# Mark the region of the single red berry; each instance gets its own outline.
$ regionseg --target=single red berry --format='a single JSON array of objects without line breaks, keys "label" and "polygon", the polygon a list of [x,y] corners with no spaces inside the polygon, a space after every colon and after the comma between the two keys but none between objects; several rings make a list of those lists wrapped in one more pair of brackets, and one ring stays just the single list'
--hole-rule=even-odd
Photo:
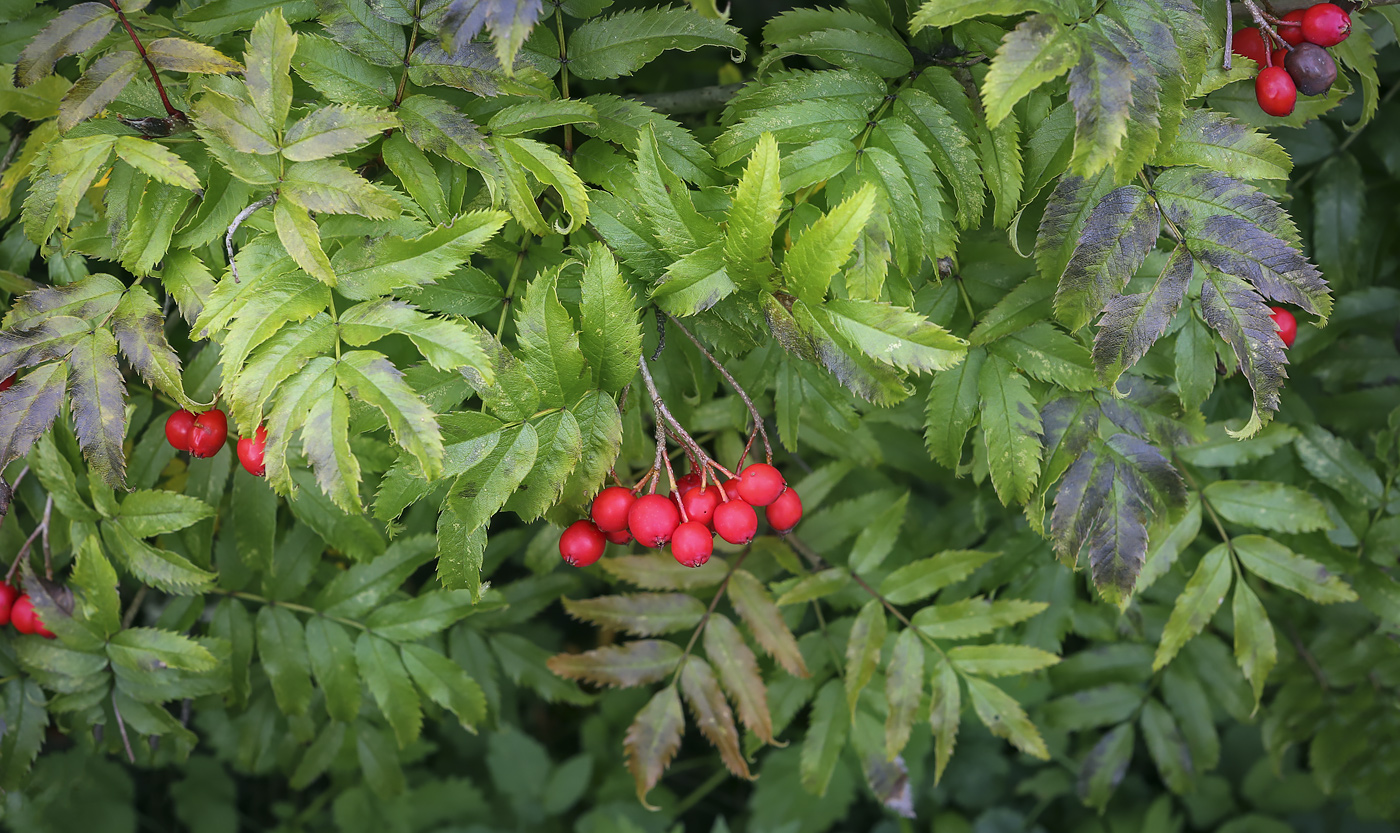
[{"label": "single red berry", "polygon": [[1298,328],[1295,316],[1287,309],[1277,306],[1270,306],[1272,318],[1285,347],[1290,348],[1295,342]]},{"label": "single red berry", "polygon": [[1325,48],[1309,43],[1304,43],[1291,50],[1284,61],[1283,65],[1300,93],[1306,95],[1317,95],[1325,93],[1336,80],[1338,73],[1335,61]]},{"label": "single red berry", "polygon": [[634,538],[643,546],[660,547],[670,540],[680,521],[677,505],[665,496],[650,494],[637,499],[628,513],[628,527]]},{"label": "single red berry", "polygon": [[11,620],[11,613],[15,602],[20,595],[20,591],[16,588],[4,582],[0,582],[0,627],[9,624]]},{"label": "single red berry", "polygon": [[227,416],[222,410],[214,409],[195,416],[190,436],[189,450],[192,456],[199,458],[213,457],[224,445],[227,438]]},{"label": "single red berry", "polygon": [[757,516],[752,506],[742,500],[730,500],[719,505],[714,514],[714,527],[718,535],[730,544],[742,545],[752,541],[757,531]]},{"label": "single red berry", "polygon": [[190,451],[191,437],[196,417],[193,413],[185,410],[180,410],[171,414],[167,419],[165,426],[165,434],[170,445],[180,451]]},{"label": "single red berry", "polygon": [[607,540],[611,543],[618,545],[626,545],[632,541],[632,537],[629,531],[624,529],[617,531],[604,533]]},{"label": "single red berry", "polygon": [[795,489],[789,487],[773,503],[766,507],[765,514],[770,526],[779,533],[786,533],[796,526],[803,516],[803,506],[801,500]]},{"label": "single red berry", "polygon": [[741,500],[738,489],[739,489],[740,480],[736,478],[724,480],[722,485],[724,493],[725,499],[734,500]]},{"label": "single red berry", "polygon": [[700,485],[702,478],[700,473],[696,471],[691,471],[677,479],[674,490],[678,495],[683,495],[692,488]]},{"label": "single red berry", "polygon": [[1334,3],[1319,3],[1307,9],[1302,19],[1302,31],[1304,39],[1311,43],[1324,47],[1329,47],[1339,44],[1349,36],[1351,29],[1351,20],[1348,13]]},{"label": "single red berry", "polygon": [[265,455],[267,436],[265,428],[258,427],[253,438],[239,438],[237,445],[237,454],[241,464],[249,474],[260,477],[265,475]]},{"label": "single red berry", "polygon": [[0,392],[7,390],[13,385],[17,378],[17,374],[12,374],[1,382],[0,380]]},{"label": "single red berry", "polygon": [[1271,66],[1285,66],[1285,63],[1290,53],[1289,49],[1285,47],[1280,47],[1272,52],[1271,61]]},{"label": "single red berry", "polygon": [[11,622],[17,631],[23,634],[37,634],[52,640],[56,635],[44,626],[34,606],[32,598],[27,594],[22,594],[15,601],[11,611]]},{"label": "single red berry", "polygon": [[606,540],[603,533],[590,521],[580,520],[568,527],[561,536],[559,543],[560,554],[565,563],[577,567],[587,567],[596,562],[602,555],[606,546]]},{"label": "single red berry", "polygon": [[675,530],[671,544],[673,557],[681,564],[688,567],[700,567],[709,560],[713,551],[713,533],[702,523],[691,521],[679,525]]},{"label": "single red berry", "polygon": [[1241,28],[1234,32],[1232,38],[1232,52],[1252,60],[1262,68],[1265,64],[1265,57],[1268,52],[1261,30],[1255,27]]},{"label": "single red berry", "polygon": [[1285,15],[1280,19],[1284,22],[1276,27],[1278,34],[1288,43],[1293,46],[1297,46],[1305,41],[1301,23],[1306,13],[1306,9],[1297,9]]},{"label": "single red berry", "polygon": [[1279,117],[1287,116],[1293,112],[1297,97],[1297,89],[1292,79],[1283,67],[1276,66],[1263,69],[1256,79],[1256,98],[1261,109],[1268,115]]},{"label": "single red berry", "polygon": [[749,466],[741,473],[738,487],[739,495],[746,502],[753,506],[766,506],[778,498],[786,487],[786,482],[780,472],[769,464],[757,463]]},{"label": "single red berry", "polygon": [[626,531],[629,511],[636,500],[636,496],[628,489],[618,486],[604,488],[594,499],[590,514],[593,521],[603,532]]},{"label": "single red berry", "polygon": [[717,486],[712,485],[703,488],[695,487],[685,492],[682,497],[682,503],[688,519],[707,525],[711,525],[714,512],[722,500]]}]

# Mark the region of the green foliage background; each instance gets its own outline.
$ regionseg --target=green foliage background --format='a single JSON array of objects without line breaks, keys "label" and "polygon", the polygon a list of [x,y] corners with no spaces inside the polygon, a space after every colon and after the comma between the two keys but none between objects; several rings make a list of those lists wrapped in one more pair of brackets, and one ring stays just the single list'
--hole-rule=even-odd
[{"label": "green foliage background", "polygon": [[[937,830],[1168,831],[1388,830],[1400,816],[1399,504],[1392,488],[1400,465],[1399,102],[1394,7],[1359,11],[1336,88],[1279,121],[1256,110],[1247,60],[1221,71],[1224,6],[1212,0],[857,0],[836,4],[499,0],[314,0],[48,4],[0,2],[4,163],[0,179],[0,376],[21,375],[0,398],[0,550],[59,639],[0,634],[0,784],[6,828],[39,831]],[[750,414],[680,327],[714,352],[753,397],[808,514],[792,538],[767,534],[689,571],[664,554],[619,551],[586,571],[561,565],[555,543],[610,473],[632,483],[653,465],[655,410],[638,366],[677,419],[727,466],[740,456]],[[246,475],[230,452],[190,461],[165,443],[164,416],[219,400],[239,436],[269,428],[267,480]],[[1289,304],[1304,323],[1284,352],[1265,303]]]}]

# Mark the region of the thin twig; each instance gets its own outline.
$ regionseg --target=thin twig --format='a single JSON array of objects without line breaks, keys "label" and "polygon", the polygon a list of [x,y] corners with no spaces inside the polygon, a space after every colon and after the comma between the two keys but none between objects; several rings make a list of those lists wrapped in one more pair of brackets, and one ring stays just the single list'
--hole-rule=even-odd
[{"label": "thin twig", "polygon": [[116,700],[116,692],[114,688],[111,698],[111,702],[113,707],[121,738],[130,762],[134,764],[136,761],[129,739],[123,718]]},{"label": "thin twig", "polygon": [[[667,318],[689,339],[708,361],[712,364],[745,404],[754,422],[754,430],[763,439],[767,463],[772,463],[772,450],[762,417],[749,395],[733,376],[691,332],[673,316],[668,313]],[[659,316],[661,311],[657,307]]]},{"label": "thin twig", "polygon": [[665,313],[658,307],[653,307],[654,311],[658,336],[658,343],[649,360],[653,362],[658,360],[665,348],[666,342]]},{"label": "thin twig", "polygon": [[1226,1],[1225,6],[1225,13],[1226,19],[1224,45],[1223,70],[1229,72],[1232,67],[1233,37],[1234,28],[1233,23],[1233,12],[1232,3]]},{"label": "thin twig", "polygon": [[671,413],[657,390],[647,362],[639,362],[639,367],[653,404],[654,411],[658,421],[665,420],[674,430],[674,434],[692,459],[700,461],[702,467],[712,468],[730,478],[736,477],[733,473],[707,454]]},{"label": "thin twig", "polygon": [[259,209],[275,203],[277,196],[277,192],[272,192],[265,197],[249,205],[236,216],[227,231],[225,239],[226,250],[231,276],[235,284],[240,282],[235,262],[235,255],[233,247],[233,236],[244,221]]},{"label": "thin twig", "polygon": [[143,584],[139,589],[128,608],[122,620],[122,629],[129,629],[139,611],[148,591],[148,587]]},{"label": "thin twig", "polygon": [[1296,630],[1291,623],[1284,623],[1296,651],[1304,660],[1323,689],[1327,691],[1330,687],[1323,671],[1311,653],[1302,642]]},{"label": "thin twig", "polygon": [[169,117],[181,119],[187,119],[186,114],[173,106],[170,102],[156,68],[148,56],[142,43],[116,0],[108,0],[110,5],[116,12],[120,20],[146,66],[154,82],[164,107]]},{"label": "thin twig", "polygon": [[421,11],[421,0],[416,0],[414,6],[415,10],[410,37],[408,41],[403,60],[404,69],[397,88],[390,110],[397,110],[403,101],[409,80],[409,71],[410,59],[416,47],[416,43],[419,32]]},{"label": "thin twig", "polygon": [[10,141],[3,157],[0,161],[0,174],[7,170],[17,152],[20,145],[29,132],[31,122],[22,118],[13,129]]},{"label": "thin twig", "polygon": [[47,497],[40,527],[43,533],[41,540],[44,555],[45,571],[46,577],[49,581],[53,581],[52,555],[50,546],[49,533],[53,504],[53,499],[51,494]]}]

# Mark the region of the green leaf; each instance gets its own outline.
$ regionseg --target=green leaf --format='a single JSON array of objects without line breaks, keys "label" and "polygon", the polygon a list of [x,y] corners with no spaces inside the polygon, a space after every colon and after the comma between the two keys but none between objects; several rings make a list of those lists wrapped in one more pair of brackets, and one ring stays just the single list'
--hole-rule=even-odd
[{"label": "green leaf", "polygon": [[966,355],[966,342],[911,310],[875,301],[831,299],[825,306],[829,319],[840,333],[870,357],[908,372],[922,373],[946,370],[957,364]]},{"label": "green leaf", "polygon": [[1236,554],[1245,568],[1266,581],[1299,594],[1315,602],[1326,604],[1358,600],[1356,593],[1341,579],[1316,561],[1297,554],[1274,540],[1259,535],[1245,535],[1233,539]]},{"label": "green leaf", "polygon": [[316,596],[314,604],[317,610],[327,615],[345,618],[359,618],[376,608],[382,600],[398,589],[412,574],[435,556],[434,538],[427,535],[416,535],[398,539],[379,555],[369,562],[355,565],[337,574]]},{"label": "green leaf", "polygon": [[1103,197],[1089,214],[1084,230],[1061,277],[1055,300],[1056,317],[1075,331],[1088,323],[1116,296],[1141,265],[1160,233],[1160,213],[1156,203],[1145,190],[1135,185],[1128,185],[1114,190]]},{"label": "green leaf", "polygon": [[437,590],[421,593],[414,598],[389,604],[375,610],[366,621],[366,625],[377,635],[395,642],[412,642],[440,632],[473,612],[473,594],[468,590]]},{"label": "green leaf", "polygon": [[27,87],[35,84],[51,74],[57,61],[65,57],[85,52],[104,38],[116,22],[117,16],[110,6],[95,2],[84,2],[66,8],[45,26],[20,52],[14,71],[14,84],[19,87]]},{"label": "green leaf", "polygon": [[149,384],[163,392],[183,408],[197,410],[196,403],[185,394],[181,377],[180,359],[167,341],[164,331],[165,320],[154,300],[146,290],[138,286],[125,293],[112,316],[112,326],[116,341],[124,356]]},{"label": "green leaf", "polygon": [[827,682],[816,696],[809,721],[809,728],[802,746],[799,767],[801,783],[804,790],[813,795],[821,795],[825,793],[846,744],[851,722],[850,711],[843,707],[842,683],[834,679]]},{"label": "green leaf", "polygon": [[[268,124],[263,117],[251,104],[209,91],[193,102],[191,114],[196,125],[202,132],[227,144],[233,151],[246,154],[269,155],[277,152],[276,129]],[[241,173],[237,167],[230,167],[235,174]]]},{"label": "green leaf", "polygon": [[760,647],[790,674],[797,677],[807,677],[809,673],[796,640],[771,597],[760,581],[748,571],[737,569],[732,575],[726,589],[730,601]]},{"label": "green leaf", "polygon": [[1102,380],[1114,385],[1125,370],[1138,362],[1165,332],[1184,301],[1194,268],[1191,252],[1181,244],[1173,252],[1162,271],[1147,292],[1119,295],[1109,300],[1104,308],[1093,350],[1094,363]]},{"label": "green leaf", "polygon": [[73,612],[74,618],[96,629],[99,634],[110,637],[121,629],[121,603],[118,591],[118,576],[102,550],[99,539],[94,536],[84,540],[77,548],[73,570],[69,578],[70,586],[78,591],[77,604]]},{"label": "green leaf", "polygon": [[1312,424],[1304,427],[1304,434],[1294,442],[1294,450],[1309,473],[1336,491],[1348,504],[1375,507],[1381,504],[1385,492],[1379,477],[1366,457],[1349,440],[1334,435],[1318,425]]},{"label": "green leaf", "polygon": [[733,700],[741,722],[760,739],[769,744],[774,742],[772,722],[768,704],[768,693],[759,670],[756,658],[739,631],[728,618],[721,614],[714,614],[704,629],[704,648],[707,658],[717,672],[724,689]]},{"label": "green leaf", "polygon": [[541,132],[556,127],[579,124],[597,125],[598,113],[594,106],[588,102],[563,100],[555,101],[541,100],[506,106],[495,113],[487,124],[492,135],[515,136]]},{"label": "green leaf", "polygon": [[256,620],[258,653],[272,688],[279,709],[287,715],[300,715],[305,713],[311,701],[313,693],[310,675],[310,663],[304,628],[295,615],[286,608],[268,605],[259,610]]},{"label": "green leaf", "polygon": [[616,404],[607,393],[598,391],[584,396],[571,410],[579,426],[582,442],[581,457],[564,488],[563,503],[572,506],[580,506],[600,490],[608,473],[612,468],[621,445],[622,431],[621,417]]},{"label": "green leaf", "polygon": [[327,712],[333,720],[350,723],[358,718],[361,702],[361,683],[356,664],[354,646],[345,626],[318,615],[307,622],[305,633],[311,669],[325,698]]},{"label": "green leaf", "polygon": [[981,88],[988,124],[994,127],[1011,113],[1011,108],[1033,90],[1067,72],[1079,60],[1079,45],[1073,30],[1065,27],[1055,19],[1044,15],[1037,14],[1029,17],[1004,37]]},{"label": "green leaf", "polygon": [[990,352],[1013,363],[1017,368],[1033,378],[1054,384],[1069,390],[1087,390],[1095,387],[1095,376],[1092,369],[1090,354],[1080,343],[1048,322],[1040,322],[991,343],[989,347]]},{"label": "green leaf", "polygon": [[158,181],[202,194],[198,178],[192,168],[179,157],[160,144],[127,136],[117,137],[114,147],[118,157],[141,172]]},{"label": "green leaf", "polygon": [[1273,627],[1262,604],[1247,582],[1242,579],[1235,583],[1232,605],[1232,614],[1234,622],[1234,649],[1236,660],[1245,676],[1251,683],[1257,708],[1261,700],[1267,678],[1277,662],[1277,648]]},{"label": "green leaf", "polygon": [[869,18],[849,11],[835,9],[823,11],[825,19],[814,28],[804,26],[793,30],[791,34],[775,30],[782,18],[800,15],[791,13],[777,18],[766,27],[765,39],[776,48],[765,56],[758,70],[760,78],[771,64],[790,55],[809,55],[838,66],[869,71],[885,77],[905,75],[913,68],[913,60],[908,49],[901,40]]},{"label": "green leaf", "polygon": [[976,677],[965,677],[971,701],[980,720],[994,735],[1007,739],[1019,750],[1033,757],[1048,761],[1049,753],[1039,732],[1019,703],[994,684]]},{"label": "green leaf", "polygon": [[637,163],[634,180],[640,209],[651,224],[652,230],[662,247],[676,257],[682,257],[701,247],[718,242],[721,235],[715,222],[699,213],[694,206],[692,193],[686,184],[671,168],[661,153],[658,135],[654,124],[648,123],[641,131],[636,150]]},{"label": "green leaf", "polygon": [[329,286],[336,286],[336,278],[328,258],[323,250],[318,226],[305,208],[288,200],[279,200],[274,207],[274,217],[278,238],[294,261],[309,274]]},{"label": "green leaf", "polygon": [[1202,312],[1207,324],[1224,338],[1233,350],[1237,364],[1253,390],[1253,410],[1249,422],[1237,431],[1226,431],[1237,439],[1251,437],[1269,422],[1279,403],[1279,392],[1286,374],[1286,357],[1268,306],[1253,288],[1239,279],[1207,269],[1201,295]]},{"label": "green leaf", "polygon": [[492,378],[490,361],[482,346],[480,329],[450,319],[430,317],[404,302],[386,298],[364,302],[348,309],[339,314],[340,335],[348,345],[364,346],[396,332],[408,337],[432,367],[449,372],[469,366],[486,379]]},{"label": "green leaf", "polygon": [[551,272],[536,277],[525,290],[516,321],[518,345],[522,363],[542,394],[541,407],[564,407],[576,401],[586,390],[589,378],[584,357],[580,350],[580,339],[571,316],[559,301],[557,291],[557,272]]},{"label": "green leaf", "polygon": [[637,636],[656,636],[692,628],[699,623],[705,612],[705,607],[697,598],[681,593],[642,593],[601,597],[581,600],[561,599],[564,609],[573,618],[610,630],[621,631]]},{"label": "green leaf", "polygon": [[1300,245],[1299,232],[1293,220],[1274,199],[1252,185],[1217,172],[1191,167],[1165,169],[1153,181],[1153,189],[1165,215],[1191,238],[1198,236],[1206,223],[1216,216],[1231,216],[1250,223],[1292,246]]},{"label": "green leaf", "polygon": [[1023,503],[1031,496],[1039,476],[1041,448],[1039,437],[1042,427],[1038,411],[1026,381],[1004,358],[993,356],[984,363],[979,375],[978,388],[981,399],[981,424],[988,455],[988,464],[997,494],[1004,504]]},{"label": "green leaf", "polygon": [[1113,161],[1127,134],[1133,96],[1132,89],[1133,70],[1129,60],[1108,35],[1089,27],[1082,27],[1076,31],[1081,39],[1080,60],[1069,72],[1069,100],[1075,112],[1075,139],[1071,169],[1078,175],[1087,177],[1097,173]]},{"label": "green leaf", "polygon": [[1208,484],[1203,492],[1206,502],[1228,521],[1278,532],[1306,532],[1330,528],[1332,524],[1321,501],[1301,489],[1272,481],[1225,480]]},{"label": "green leaf", "polygon": [[698,728],[708,741],[717,748],[725,765],[734,775],[752,780],[746,761],[740,749],[740,741],[731,710],[708,663],[702,659],[692,656],[685,663],[680,676],[680,688]]},{"label": "green leaf", "polygon": [[1120,683],[1111,683],[1062,696],[1048,702],[1040,713],[1047,726],[1072,731],[1081,731],[1129,720],[1142,704],[1144,693],[1138,687]]},{"label": "green leaf", "polygon": [[169,668],[198,672],[213,670],[218,664],[216,658],[205,648],[188,637],[175,633],[152,628],[129,628],[114,635],[108,642],[107,653],[113,662],[137,671],[156,672]]},{"label": "green leaf", "polygon": [[97,115],[115,101],[143,66],[139,56],[131,52],[119,51],[104,55],[91,64],[64,96],[60,103],[57,124],[60,131],[66,132],[80,123]]},{"label": "green leaf", "polygon": [[291,64],[297,45],[297,37],[290,28],[279,9],[262,16],[252,29],[245,58],[246,69],[245,78],[250,99],[267,123],[279,132],[286,120],[292,99]]},{"label": "green leaf", "polygon": [[[69,375],[68,384],[71,395],[74,425],[80,447],[89,464],[106,483],[114,488],[125,487],[125,457],[123,442],[127,424],[125,405],[125,385],[116,361],[117,345],[112,333],[104,328],[98,328],[88,337],[76,343],[68,358]],[[23,394],[13,403],[5,402],[7,410],[16,405],[22,408]]]},{"label": "green leaf", "polygon": [[[1195,771],[1190,750],[1171,713],[1157,700],[1153,699],[1144,704],[1140,720],[1143,736],[1150,754],[1163,780],[1171,791],[1180,794],[1189,793],[1193,787]],[[1235,594],[1238,599],[1238,586]]]},{"label": "green leaf", "polygon": [[876,571],[894,548],[904,523],[909,495],[907,491],[869,519],[869,524],[858,535],[848,558],[850,570],[856,573],[866,573]]},{"label": "green leaf", "polygon": [[157,68],[169,71],[200,74],[224,75],[243,72],[245,67],[208,45],[185,39],[172,37],[158,39],[147,42],[145,47],[147,56]]},{"label": "green leaf", "polygon": [[148,538],[184,529],[204,519],[213,518],[216,514],[215,509],[197,498],[168,491],[141,490],[127,494],[122,498],[119,515],[123,525],[130,533],[139,538]]},{"label": "green leaf", "polygon": [[538,432],[527,422],[517,428],[507,429],[487,455],[468,467],[454,482],[443,505],[453,511],[455,522],[463,526],[466,533],[482,527],[503,505],[533,468],[539,448]]},{"label": "green leaf", "polygon": [[1153,661],[1153,671],[1159,670],[1171,662],[1184,644],[1201,632],[1221,605],[1230,587],[1232,576],[1228,545],[1219,544],[1203,557],[1181,595],[1177,599],[1164,630]]},{"label": "green leaf", "polygon": [[[570,221],[567,226],[559,226],[553,229],[541,221],[532,195],[523,193],[518,196],[528,204],[528,211],[523,213],[517,208],[515,212],[517,220],[543,235],[552,232],[567,234],[581,227],[587,219],[589,202],[588,191],[577,174],[554,148],[531,139],[506,137],[494,137],[491,141],[503,162],[507,161],[527,172],[542,184],[555,190]],[[506,170],[509,174],[513,166],[508,165]]]},{"label": "green leaf", "polygon": [[364,146],[385,131],[398,127],[398,119],[387,110],[350,104],[333,104],[312,112],[288,128],[282,146],[283,157],[296,162],[318,160],[350,152]]},{"label": "green leaf", "polygon": [[392,729],[401,749],[417,739],[421,731],[422,715],[419,696],[410,679],[395,644],[366,631],[357,638],[355,652],[360,674]]},{"label": "green leaf", "polygon": [[736,287],[728,275],[723,258],[723,240],[714,241],[684,256],[666,269],[666,273],[651,293],[653,299],[670,314],[682,317],[692,316],[709,309],[735,291]]},{"label": "green leaf", "polygon": [[49,719],[44,693],[37,680],[21,678],[4,687],[4,735],[0,739],[0,785],[7,790],[18,789],[22,784],[44,741]]},{"label": "green leaf", "polygon": [[591,371],[592,384],[597,388],[612,393],[620,392],[636,375],[641,351],[641,330],[637,321],[635,300],[620,273],[613,255],[602,244],[592,244],[587,251],[587,260],[580,286],[581,293],[579,347]]},{"label": "green leaf", "polygon": [[995,200],[994,224],[999,227],[1008,226],[1019,208],[1024,176],[1020,145],[1020,124],[1014,113],[1008,113],[1006,117],[993,128],[985,129],[979,126],[977,132],[979,154],[982,162],[983,176]]},{"label": "green leaf", "polygon": [[402,793],[406,787],[399,757],[399,751],[391,741],[387,732],[381,731],[368,722],[358,722],[356,726],[358,762],[367,783],[376,795],[385,800]]},{"label": "green leaf", "polygon": [[961,581],[969,576],[983,565],[997,557],[999,553],[970,550],[951,550],[907,564],[888,575],[880,585],[881,593],[891,602],[897,604],[907,604],[920,601],[931,596],[943,588]]},{"label": "green leaf", "polygon": [[982,349],[971,349],[962,363],[935,375],[929,391],[925,424],[925,443],[932,459],[950,469],[956,469],[960,463],[965,439],[978,417],[980,375],[987,353]]},{"label": "green leaf", "polygon": [[948,649],[947,656],[954,666],[964,674],[993,677],[1032,673],[1059,663],[1059,656],[1026,645],[994,644],[957,646]]},{"label": "green leaf", "polygon": [[851,628],[845,652],[846,664],[844,676],[847,704],[853,716],[861,693],[871,680],[879,664],[886,633],[886,621],[883,607],[878,600],[872,599],[864,605]]},{"label": "green leaf", "polygon": [[572,33],[569,40],[569,71],[581,78],[593,80],[630,75],[669,49],[692,51],[705,46],[729,47],[731,54],[742,56],[746,49],[746,42],[737,30],[722,23],[683,9],[672,8],[629,11],[587,21]]},{"label": "green leaf", "polygon": [[961,687],[957,673],[949,662],[940,657],[930,679],[931,692],[929,721],[935,743],[935,784],[940,780],[953,753],[960,723],[961,707]]},{"label": "green leaf", "polygon": [[885,727],[885,753],[887,760],[892,760],[901,753],[907,744],[921,702],[923,690],[925,653],[916,630],[905,627],[896,639],[886,672],[886,690],[887,712]]},{"label": "green leaf", "polygon": [[409,644],[401,646],[402,661],[418,687],[428,698],[454,714],[462,726],[471,730],[485,721],[487,714],[487,702],[481,687],[454,662],[441,654],[422,645]]},{"label": "green leaf", "polygon": [[304,789],[326,772],[332,766],[343,750],[346,733],[346,724],[332,720],[327,722],[315,740],[307,749],[289,779],[289,786],[297,790]]},{"label": "green leaf", "polygon": [[281,185],[281,195],[310,211],[331,214],[356,214],[378,220],[394,219],[401,213],[398,203],[390,194],[377,188],[355,172],[334,161],[296,162],[288,166]]},{"label": "green leaf", "polygon": [[968,134],[960,126],[957,119],[934,97],[919,89],[907,89],[900,93],[893,112],[911,126],[927,148],[932,160],[945,180],[949,182],[956,196],[958,225],[969,229],[981,220],[984,207],[984,192],[980,162]]},{"label": "green leaf", "polygon": [[553,673],[567,679],[580,680],[602,686],[633,687],[663,680],[673,672],[682,655],[680,647],[670,642],[658,640],[639,640],[616,645],[611,645],[578,654],[557,654],[549,659],[548,666]]},{"label": "green leaf", "polygon": [[944,28],[968,19],[983,16],[1003,16],[1018,15],[1032,9],[1043,8],[1036,0],[925,0],[914,14],[910,22],[910,32],[916,34],[926,28]]},{"label": "green leaf", "polygon": [[404,287],[427,285],[444,279],[467,262],[468,258],[500,230],[510,216],[500,211],[475,211],[458,216],[451,224],[439,227],[419,237],[410,239],[389,235],[369,240],[353,240],[337,252],[331,262],[339,281],[337,290],[347,297],[358,300],[369,300]]},{"label": "green leaf", "polygon": [[1187,112],[1175,141],[1159,149],[1152,161],[1154,165],[1171,166],[1194,165],[1216,171],[1226,171],[1238,179],[1286,179],[1292,167],[1292,161],[1285,150],[1273,139],[1222,114],[1206,109],[1192,109]]},{"label": "green leaf", "polygon": [[1090,751],[1082,763],[1078,776],[1078,794],[1082,801],[1102,812],[1125,775],[1132,756],[1135,740],[1134,725],[1130,722],[1124,722],[1103,736]]},{"label": "green leaf", "polygon": [[851,256],[857,237],[869,221],[875,206],[875,188],[867,184],[809,226],[797,240],[784,260],[782,268],[787,284],[798,297],[814,304],[822,302],[832,279]]},{"label": "green leaf", "polygon": [[128,573],[147,584],[171,594],[189,595],[203,592],[214,583],[216,575],[198,567],[182,556],[170,551],[153,547],[139,540],[119,521],[101,525],[102,538]]},{"label": "green leaf", "polygon": [[770,132],[761,136],[737,185],[729,216],[724,247],[725,261],[729,275],[738,285],[750,289],[772,289],[772,267],[773,232],[777,226],[783,202],[784,187],[781,178],[781,165],[776,141]]},{"label": "green leaf", "polygon": [[420,149],[481,172],[494,199],[502,184],[503,173],[500,161],[487,143],[474,123],[449,103],[433,96],[423,95],[411,95],[404,99],[397,112],[406,137]]},{"label": "green leaf", "polygon": [[583,457],[583,440],[581,430],[576,419],[569,410],[546,415],[536,423],[541,449],[537,454],[535,464],[518,489],[505,504],[505,509],[514,512],[527,521],[538,519],[559,502],[571,474]]},{"label": "green leaf", "polygon": [[1048,603],[1019,600],[1003,600],[991,601],[980,596],[951,603],[921,608],[912,618],[912,624],[927,635],[936,639],[966,639],[987,634],[1030,618],[1048,609]]},{"label": "green leaf", "polygon": [[1247,281],[1264,296],[1298,306],[1318,316],[1324,326],[1332,308],[1332,301],[1327,284],[1316,267],[1309,263],[1300,252],[1246,220],[1230,216],[1219,216],[1208,219],[1195,240],[1197,256],[1205,263],[1223,272]]},{"label": "green leaf", "polygon": [[297,38],[297,47],[292,67],[299,76],[328,100],[349,104],[385,107],[392,103],[396,87],[395,77],[389,72],[372,64],[328,38],[301,32]]},{"label": "green leaf", "polygon": [[312,0],[212,0],[177,16],[178,20],[191,32],[202,37],[211,37],[237,31],[250,29],[265,13],[274,8],[279,10],[289,22],[299,22],[316,16],[316,3]]},{"label": "green leaf", "polygon": [[425,474],[431,478],[441,471],[443,455],[441,436],[434,415],[421,398],[404,380],[402,373],[383,355],[370,351],[352,351],[344,354],[338,364],[336,372],[338,383],[348,394],[375,407],[385,416],[396,442],[416,459]]},{"label": "green leaf", "polygon": [[[609,575],[648,590],[684,591],[717,586],[723,581],[727,568],[722,560],[714,559],[697,568],[686,568],[674,562],[641,555],[623,555],[602,560],[599,564]],[[757,589],[766,596],[766,592],[759,583]]]},{"label": "green leaf", "polygon": [[627,755],[627,765],[635,780],[638,800],[646,807],[645,796],[658,782],[679,748],[685,724],[679,693],[676,687],[668,686],[658,690],[638,714],[626,732],[624,744]]},{"label": "green leaf", "polygon": [[1036,264],[1042,279],[1058,283],[1076,249],[1091,212],[1114,187],[1113,178],[1108,173],[1103,172],[1089,179],[1067,174],[1062,177],[1048,199],[1038,230],[1035,252]]}]

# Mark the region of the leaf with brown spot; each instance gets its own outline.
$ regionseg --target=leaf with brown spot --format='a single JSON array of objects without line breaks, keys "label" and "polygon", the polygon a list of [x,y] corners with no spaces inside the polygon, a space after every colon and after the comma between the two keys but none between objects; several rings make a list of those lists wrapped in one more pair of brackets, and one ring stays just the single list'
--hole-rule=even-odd
[{"label": "leaf with brown spot", "polygon": [[740,740],[731,710],[708,663],[698,657],[690,656],[681,672],[680,685],[698,728],[718,750],[725,765],[734,774],[749,780],[753,779],[740,748]]},{"label": "leaf with brown spot", "polygon": [[756,735],[767,743],[774,743],[772,721],[767,700],[767,691],[760,674],[755,655],[745,642],[741,633],[728,618],[716,613],[709,621],[704,631],[704,646],[706,654],[717,670],[723,686],[736,705],[741,722]]},{"label": "leaf with brown spot", "polygon": [[619,645],[612,645],[577,654],[557,654],[547,661],[548,668],[558,676],[602,686],[633,687],[662,680],[673,671],[682,654],[681,649],[673,643],[660,640],[639,640]]},{"label": "leaf with brown spot", "polygon": [[657,783],[679,748],[685,724],[679,693],[675,687],[667,686],[656,693],[646,706],[639,712],[627,732],[624,743],[628,758],[628,768],[636,781],[638,800],[649,809],[657,809],[646,803],[645,796]]},{"label": "leaf with brown spot", "polygon": [[809,674],[795,638],[783,619],[777,605],[758,579],[745,570],[736,570],[731,577],[727,590],[730,601],[764,651],[794,676],[806,678]]},{"label": "leaf with brown spot", "polygon": [[576,619],[614,630],[624,631],[637,636],[655,636],[692,628],[699,623],[704,614],[704,605],[694,597],[679,593],[640,593],[597,597],[582,600],[562,599],[565,611]]}]

